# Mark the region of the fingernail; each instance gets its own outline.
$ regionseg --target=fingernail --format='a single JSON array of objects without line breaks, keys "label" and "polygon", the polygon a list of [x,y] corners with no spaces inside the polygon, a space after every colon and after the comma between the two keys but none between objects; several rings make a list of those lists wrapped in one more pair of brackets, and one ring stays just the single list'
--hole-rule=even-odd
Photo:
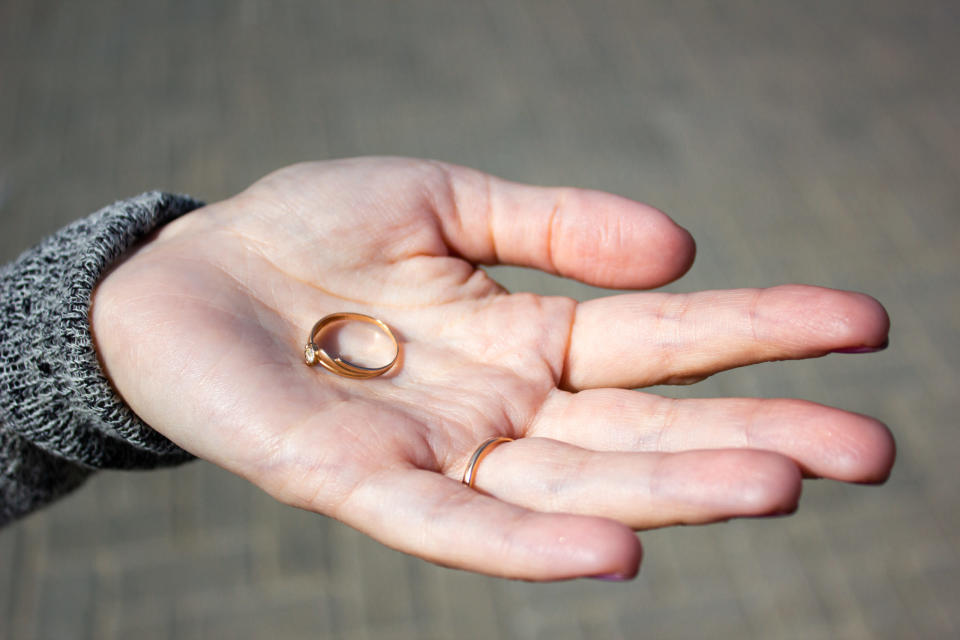
[{"label": "fingernail", "polygon": [[591,579],[609,582],[621,582],[629,580],[629,578],[620,574],[611,573],[609,574],[603,574],[588,576]]},{"label": "fingernail", "polygon": [[889,346],[889,338],[880,345],[876,347],[872,347],[866,346],[845,348],[833,350],[832,353],[851,354],[873,353],[881,351],[885,349]]}]

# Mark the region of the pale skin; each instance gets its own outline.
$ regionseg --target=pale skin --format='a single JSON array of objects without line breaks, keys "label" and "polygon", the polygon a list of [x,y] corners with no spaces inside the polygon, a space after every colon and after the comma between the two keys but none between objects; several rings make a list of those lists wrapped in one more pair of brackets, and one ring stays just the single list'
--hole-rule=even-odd
[{"label": "pale skin", "polygon": [[[634,530],[793,512],[804,475],[861,483],[883,482],[893,464],[894,442],[885,426],[869,417],[790,398],[673,400],[631,389],[657,384],[692,382],[724,369],[770,360],[816,357],[837,350],[880,348],[890,325],[882,306],[867,295],[806,286],[677,294],[631,293],[588,301],[505,292],[477,264],[523,265],[607,288],[649,289],[676,279],[691,266],[695,249],[690,235],[661,212],[624,198],[585,189],[528,187],[461,167],[410,159],[370,158],[298,165],[271,174],[235,197],[204,207],[168,225],[110,272],[95,292],[91,321],[102,364],[118,392],[148,424],[187,450],[247,479],[287,504],[336,518],[395,548],[443,565],[529,581],[590,576],[632,577],[638,570],[642,551]],[[310,328],[322,315],[342,311],[366,313],[386,321],[402,342],[401,362],[380,378],[353,381],[304,364],[302,348]],[[494,449],[478,467],[476,490],[459,482],[471,453],[488,437],[502,435],[517,439]]]}]

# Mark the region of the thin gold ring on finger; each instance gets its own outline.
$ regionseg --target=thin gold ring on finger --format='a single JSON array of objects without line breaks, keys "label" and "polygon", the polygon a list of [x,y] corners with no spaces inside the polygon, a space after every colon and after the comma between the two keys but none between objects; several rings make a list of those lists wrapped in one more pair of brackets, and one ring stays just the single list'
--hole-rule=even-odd
[{"label": "thin gold ring on finger", "polygon": [[481,461],[495,448],[501,444],[514,441],[513,438],[505,437],[491,437],[482,443],[474,452],[466,468],[462,478],[462,483],[473,489],[476,479],[477,469]]},{"label": "thin gold ring on finger", "polygon": [[[390,370],[397,362],[400,352],[400,343],[389,326],[380,320],[371,316],[359,313],[347,312],[339,312],[325,316],[315,323],[309,334],[307,343],[304,348],[304,361],[309,366],[319,364],[328,370],[343,377],[358,379],[365,379],[379,376]],[[389,363],[379,367],[366,367],[344,360],[340,356],[332,357],[323,348],[318,345],[318,338],[331,325],[345,321],[357,321],[374,325],[387,335],[394,345],[394,354]]]}]

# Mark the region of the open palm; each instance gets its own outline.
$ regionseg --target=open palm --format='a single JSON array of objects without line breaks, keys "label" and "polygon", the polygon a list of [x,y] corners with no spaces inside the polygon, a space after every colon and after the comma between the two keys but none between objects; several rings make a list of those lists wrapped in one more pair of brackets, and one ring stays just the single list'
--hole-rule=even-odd
[{"label": "open palm", "polygon": [[[882,481],[892,465],[893,443],[884,426],[869,418],[797,400],[672,400],[627,389],[653,384],[694,381],[719,370],[766,360],[819,356],[834,350],[878,347],[885,341],[888,322],[882,307],[865,295],[799,286],[686,294],[636,293],[578,303],[570,299],[506,293],[475,264],[522,264],[608,288],[652,288],[681,276],[695,252],[689,235],[657,210],[609,194],[573,189],[546,189],[507,182],[464,168],[417,160],[377,158],[299,165],[276,172],[229,200],[200,209],[169,225],[106,277],[96,292],[92,317],[95,338],[107,373],[124,399],[146,422],[187,450],[247,478],[284,502],[338,518],[393,547],[445,564],[496,575],[543,580],[590,575],[632,576],[641,557],[633,529],[787,512],[796,508],[802,474],[860,482]],[[338,311],[367,313],[387,322],[402,342],[401,362],[383,377],[355,381],[303,363],[302,346],[315,320]],[[459,483],[468,459],[481,441],[501,434],[517,440],[494,449],[479,468],[476,490]]]}]

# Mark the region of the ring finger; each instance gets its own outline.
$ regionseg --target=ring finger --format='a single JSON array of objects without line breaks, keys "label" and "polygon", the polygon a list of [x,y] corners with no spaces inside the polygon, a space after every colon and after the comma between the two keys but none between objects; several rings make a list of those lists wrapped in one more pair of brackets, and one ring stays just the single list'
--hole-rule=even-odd
[{"label": "ring finger", "polygon": [[887,478],[895,456],[895,444],[886,426],[870,417],[800,400],[739,398],[705,399],[672,399],[642,392],[617,389],[598,389],[572,393],[556,391],[547,400],[525,434],[555,439],[596,451],[651,452],[665,453],[701,449],[751,448],[776,452],[793,459],[806,474],[849,482],[881,482]]},{"label": "ring finger", "polygon": [[524,438],[498,447],[485,457],[475,476],[475,488],[507,502],[537,511],[595,516],[616,520],[638,530],[680,524],[698,524],[738,517],[784,514],[795,510],[800,494],[801,478],[799,470],[788,458],[771,452],[752,450],[709,450],[678,453],[630,453],[596,452],[547,438]]}]

